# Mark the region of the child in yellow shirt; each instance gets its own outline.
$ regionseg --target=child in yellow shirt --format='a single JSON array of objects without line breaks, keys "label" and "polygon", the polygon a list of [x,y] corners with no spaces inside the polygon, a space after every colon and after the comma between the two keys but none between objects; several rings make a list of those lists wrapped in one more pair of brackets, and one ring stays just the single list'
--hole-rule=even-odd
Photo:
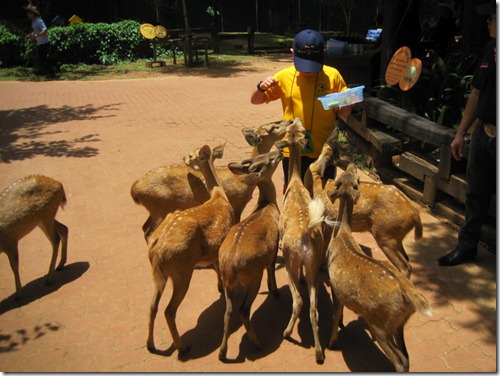
[{"label": "child in yellow shirt", "polygon": [[[308,166],[320,155],[324,143],[335,127],[336,115],[346,118],[351,113],[352,107],[345,107],[338,109],[324,110],[318,97],[347,90],[347,86],[339,72],[334,68],[324,65],[324,40],[320,33],[313,30],[307,29],[300,32],[295,36],[292,51],[294,62],[293,66],[282,70],[258,83],[257,87],[252,94],[251,100],[252,104],[261,104],[280,99],[282,103],[284,120],[293,120],[296,116],[300,117],[307,132],[308,143],[301,156],[301,174],[303,179]],[[289,157],[288,150],[284,150],[283,166],[285,177],[285,187],[288,182],[288,171]],[[328,177],[334,178],[334,168]]]}]

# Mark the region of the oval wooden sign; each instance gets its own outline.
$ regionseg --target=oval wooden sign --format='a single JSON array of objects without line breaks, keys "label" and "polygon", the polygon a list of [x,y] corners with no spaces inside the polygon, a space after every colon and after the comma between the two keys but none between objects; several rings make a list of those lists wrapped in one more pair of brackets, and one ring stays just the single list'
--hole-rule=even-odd
[{"label": "oval wooden sign", "polygon": [[140,27],[140,31],[143,37],[147,38],[148,39],[154,39],[156,36],[155,31],[155,27],[151,24],[145,23],[147,24],[142,24]]},{"label": "oval wooden sign", "polygon": [[401,90],[406,91],[410,89],[415,85],[419,78],[421,73],[422,65],[421,59],[416,58],[412,58],[407,68],[399,82],[399,86]]},{"label": "oval wooden sign", "polygon": [[403,77],[407,69],[410,64],[411,58],[411,52],[409,48],[404,46],[397,50],[391,59],[388,65],[385,76],[385,80],[387,84],[392,85],[398,84]]}]

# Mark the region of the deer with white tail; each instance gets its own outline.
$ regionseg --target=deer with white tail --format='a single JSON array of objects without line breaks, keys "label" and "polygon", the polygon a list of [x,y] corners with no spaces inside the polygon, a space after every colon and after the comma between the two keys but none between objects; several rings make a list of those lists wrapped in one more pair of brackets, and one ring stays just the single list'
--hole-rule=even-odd
[{"label": "deer with white tail", "polygon": [[279,221],[280,245],[285,261],[289,284],[293,300],[292,314],[287,327],[283,333],[283,337],[289,337],[292,333],[294,326],[302,308],[303,303],[299,288],[299,280],[302,268],[305,272],[305,277],[308,289],[310,304],[310,319],[314,339],[316,362],[324,363],[324,356],[319,337],[318,313],[317,308],[318,290],[320,282],[320,267],[324,262],[324,250],[322,229],[324,220],[324,205],[320,199],[312,200],[308,191],[303,185],[300,173],[301,169],[300,163],[301,153],[307,142],[304,128],[300,119],[296,118],[292,124],[287,128],[284,141],[277,143],[280,147],[288,147],[290,152],[289,177],[288,185],[285,194],[283,210]]}]

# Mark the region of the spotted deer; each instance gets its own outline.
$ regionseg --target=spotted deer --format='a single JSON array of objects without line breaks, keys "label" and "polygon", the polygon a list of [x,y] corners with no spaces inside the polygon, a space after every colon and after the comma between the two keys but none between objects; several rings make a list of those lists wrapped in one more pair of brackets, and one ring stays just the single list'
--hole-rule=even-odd
[{"label": "spotted deer", "polygon": [[[353,210],[351,228],[352,232],[370,232],[385,255],[401,272],[410,277],[412,269],[408,256],[403,246],[403,239],[413,228],[415,233],[415,240],[419,240],[422,236],[423,229],[419,211],[396,187],[382,184],[362,181],[359,185],[360,197]],[[319,197],[325,205],[327,215],[335,219],[339,213],[339,204],[330,202],[327,192],[334,189],[334,180],[323,179],[325,170],[330,164],[345,169],[349,162],[339,158],[338,132],[336,128],[324,145],[321,153],[317,160],[310,165],[304,180],[306,185],[314,197]]]},{"label": "spotted deer", "polygon": [[[146,241],[152,233],[169,213],[178,210],[184,210],[202,204],[210,198],[210,194],[201,173],[180,165],[171,165],[155,168],[133,183],[131,190],[131,196],[136,203],[145,207],[149,211],[149,216],[143,226]],[[234,209],[236,223],[240,220],[241,214],[249,201],[256,186],[255,179],[250,178],[246,175],[235,175],[225,166],[216,168],[223,188],[227,195],[230,202]],[[269,152],[276,141],[282,138],[290,121],[283,121],[262,125],[255,130],[250,128],[241,129],[247,142],[253,147],[251,157]],[[223,145],[213,151],[213,158],[217,159],[222,157],[223,151]]]},{"label": "spotted deer", "polygon": [[[150,308],[149,325],[149,333],[147,341],[147,348],[151,351],[155,348],[154,341],[154,324],[159,302],[165,287],[168,278],[172,279],[173,293],[165,311],[165,315],[175,346],[180,353],[186,352],[190,349],[180,338],[175,321],[177,309],[187,293],[194,268],[198,265],[203,266],[213,264],[217,273],[219,282],[219,290],[222,289],[218,264],[218,250],[234,222],[234,211],[222,187],[213,163],[210,147],[206,145],[184,158],[184,162],[191,168],[200,170],[203,175],[210,193],[209,200],[197,206],[187,209],[170,213],[151,235],[148,252],[152,268],[155,290]],[[257,183],[260,173],[250,171],[247,175]]]},{"label": "spotted deer", "polygon": [[[252,214],[241,222],[234,225],[223,242],[219,252],[219,266],[225,294],[226,306],[224,321],[224,333],[219,355],[220,360],[226,360],[230,318],[234,309],[238,309],[242,321],[252,342],[260,349],[260,343],[257,338],[249,317],[251,307],[258,293],[261,283],[263,271],[267,269],[268,281],[268,288],[276,297],[278,294],[275,275],[275,261],[278,249],[278,229],[279,213],[276,196],[276,190],[272,180],[272,176],[282,158],[282,151],[275,151],[244,161],[240,164],[232,164],[228,166],[231,171],[238,174],[252,172],[260,169],[261,178],[258,183],[259,195],[256,207]],[[241,301],[240,307],[235,306],[236,301]]]},{"label": "spotted deer", "polygon": [[320,279],[320,267],[324,262],[324,252],[322,232],[324,205],[320,199],[312,200],[308,191],[303,185],[300,173],[300,165],[301,151],[305,146],[307,142],[305,135],[305,130],[300,119],[296,118],[292,124],[287,128],[284,141],[277,143],[281,148],[287,146],[290,152],[289,175],[288,184],[285,195],[283,208],[279,223],[280,245],[285,261],[289,284],[293,300],[293,306],[290,320],[283,334],[284,338],[290,336],[302,308],[303,302],[299,290],[299,277],[303,268],[305,272],[305,279],[307,284],[310,302],[310,318],[314,339],[316,361],[321,364],[324,360],[324,355],[320,344],[317,305],[317,298]]},{"label": "spotted deer", "polygon": [[63,268],[67,259],[68,228],[55,219],[59,207],[64,208],[67,200],[63,186],[60,182],[48,177],[40,175],[29,175],[12,184],[0,193],[0,252],[6,253],[15,278],[16,294],[16,299],[22,298],[22,287],[19,272],[18,241],[38,226],[44,233],[52,245],[52,256],[46,280],[46,285],[51,283],[56,262],[60,243],[61,243],[61,258],[57,268],[59,271]]},{"label": "spotted deer", "polygon": [[331,201],[340,200],[339,217],[340,227],[337,235],[331,239],[327,250],[328,266],[332,292],[334,317],[332,331],[329,346],[331,347],[337,337],[339,324],[344,306],[364,317],[372,336],[378,343],[393,364],[397,372],[409,372],[409,358],[404,339],[404,327],[409,318],[417,311],[431,316],[431,310],[427,301],[415,288],[406,276],[401,273],[390,263],[377,260],[365,255],[354,239],[351,232],[351,226],[353,215],[353,208],[361,198],[363,194],[359,189],[359,180],[354,165],[350,164],[347,169],[335,182],[333,191],[329,191],[328,195]]}]

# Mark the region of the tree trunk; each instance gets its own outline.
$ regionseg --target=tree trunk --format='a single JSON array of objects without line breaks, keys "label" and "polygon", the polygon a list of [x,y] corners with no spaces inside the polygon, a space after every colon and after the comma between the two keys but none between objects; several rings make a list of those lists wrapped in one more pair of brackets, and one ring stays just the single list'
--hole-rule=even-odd
[{"label": "tree trunk", "polygon": [[185,59],[185,64],[187,67],[191,67],[193,63],[192,48],[191,42],[192,40],[192,36],[190,30],[188,15],[187,10],[186,0],[182,0],[183,14],[184,19],[185,35],[184,47]]},{"label": "tree trunk", "polygon": [[259,32],[259,7],[258,0],[255,0],[255,6],[256,28],[256,32]]}]

